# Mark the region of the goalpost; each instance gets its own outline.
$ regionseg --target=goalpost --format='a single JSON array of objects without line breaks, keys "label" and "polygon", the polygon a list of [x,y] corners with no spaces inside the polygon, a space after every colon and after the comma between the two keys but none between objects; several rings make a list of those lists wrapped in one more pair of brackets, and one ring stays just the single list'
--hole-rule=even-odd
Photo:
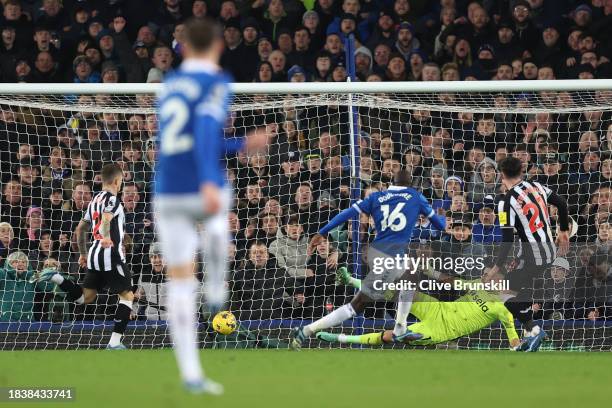
[{"label": "goalpost", "polygon": [[[290,328],[314,320],[350,299],[355,289],[335,284],[335,269],[345,264],[356,278],[368,273],[361,256],[373,234],[367,216],[332,232],[328,242],[307,253],[307,239],[340,210],[374,190],[386,188],[398,167],[410,169],[414,187],[423,190],[432,205],[456,224],[471,227],[474,236],[450,249],[464,255],[491,255],[497,233],[486,210],[501,191],[496,160],[512,154],[524,161],[526,176],[543,182],[566,198],[577,227],[569,253],[550,275],[539,277],[543,292],[539,315],[552,340],[544,348],[610,351],[612,347],[612,283],[607,255],[612,239],[612,80],[537,81],[232,84],[235,95],[225,137],[238,137],[255,127],[266,127],[275,136],[265,150],[226,158],[229,178],[234,188],[235,204],[229,218],[232,237],[229,284],[232,290],[230,305],[248,336],[215,336],[207,326],[206,308],[202,307],[201,345],[221,347],[282,346],[273,340],[286,340]],[[160,84],[0,84],[0,300],[0,350],[31,349],[97,348],[105,345],[113,323],[115,297],[102,292],[93,306],[81,307],[66,303],[61,292],[36,282],[36,272],[54,264],[75,281],[83,279],[72,234],[91,195],[101,187],[95,174],[105,162],[116,162],[124,168],[126,182],[122,196],[127,216],[127,252],[137,288],[134,317],[126,332],[126,342],[132,349],[169,346],[165,320],[165,282],[155,243],[154,220],[150,207],[157,138],[156,94]],[[346,332],[370,332],[392,324],[393,303],[378,302],[341,328]],[[442,347],[495,349],[508,347],[502,326],[496,325]],[[415,230],[414,241],[424,244],[440,240],[424,221]],[[29,270],[22,272],[7,264],[7,257],[18,251],[28,256]],[[286,222],[297,225],[299,238],[286,236]],[[310,347],[330,347],[313,340]],[[442,239],[454,236],[450,228]],[[198,262],[205,272],[205,257]],[[472,277],[470,270],[457,275]]]}]

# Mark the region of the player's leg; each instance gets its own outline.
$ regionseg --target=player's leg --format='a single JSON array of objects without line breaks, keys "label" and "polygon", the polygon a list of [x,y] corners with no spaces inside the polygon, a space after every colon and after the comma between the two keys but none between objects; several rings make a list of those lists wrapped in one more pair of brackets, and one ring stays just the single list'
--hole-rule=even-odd
[{"label": "player's leg", "polygon": [[[163,255],[168,267],[168,296],[167,301],[168,323],[181,378],[188,389],[193,392],[206,392],[219,395],[223,390],[221,386],[208,379],[205,380],[199,357],[197,338],[197,317],[196,294],[199,284],[194,276],[194,262],[198,241],[198,235],[191,217],[186,214],[185,208],[168,206],[157,202],[156,207],[157,215],[156,226]],[[195,197],[195,205],[201,205],[199,197]]]},{"label": "player's leg", "polygon": [[67,294],[67,300],[80,304],[89,304],[97,297],[97,289],[100,285],[99,279],[100,277],[93,272],[89,271],[87,272],[82,286],[69,279],[64,278],[60,273],[53,269],[46,269],[41,272],[39,279],[41,281],[48,281],[55,284]]},{"label": "player's leg", "polygon": [[396,318],[394,319],[396,320],[393,332],[394,337],[398,337],[404,335],[407,329],[407,319],[411,309],[415,292],[414,290],[400,290],[398,297]]},{"label": "player's leg", "polygon": [[[391,342],[389,341],[383,341],[383,335],[387,332],[378,332],[370,333],[359,335],[349,335],[341,333],[338,334],[334,333],[330,333],[321,331],[316,334],[317,339],[322,340],[328,342],[335,342],[343,344],[377,345],[381,345],[384,342]],[[392,331],[388,331],[392,336]]]},{"label": "player's leg", "polygon": [[206,268],[205,297],[209,310],[213,315],[217,312],[223,309],[228,297],[228,293],[225,283],[227,276],[228,241],[229,229],[227,213],[227,209],[230,199],[230,195],[228,191],[224,191],[224,197],[223,210],[218,214],[205,220],[200,242],[202,247],[206,262]]},{"label": "player's leg", "polygon": [[358,292],[351,302],[340,307],[318,320],[301,328],[296,328],[292,333],[290,345],[292,349],[297,349],[301,348],[303,342],[309,337],[322,330],[336,326],[360,313],[362,313],[366,305],[371,302],[371,299],[362,292]]},{"label": "player's leg", "polygon": [[118,294],[119,300],[115,314],[113,331],[107,348],[112,349],[124,349],[126,348],[121,342],[123,336],[126,328],[129,322],[131,311],[132,313],[132,308],[134,297],[132,290],[124,290]]},{"label": "player's leg", "polygon": [[539,325],[536,324],[533,319],[534,312],[533,307],[536,284],[547,272],[548,267],[526,264],[509,273],[510,288],[518,293],[516,296],[507,300],[504,304],[506,307],[521,324],[523,331],[523,338],[517,349],[519,351],[537,351],[546,335]]}]

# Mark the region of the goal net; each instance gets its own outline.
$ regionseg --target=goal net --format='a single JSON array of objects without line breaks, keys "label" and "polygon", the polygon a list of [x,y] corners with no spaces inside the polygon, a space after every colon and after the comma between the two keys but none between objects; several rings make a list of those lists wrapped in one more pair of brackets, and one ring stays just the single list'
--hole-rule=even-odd
[{"label": "goal net", "polygon": [[[277,84],[266,89],[253,84],[236,85],[225,137],[240,137],[256,127],[264,127],[274,135],[266,149],[229,155],[224,159],[235,197],[228,221],[231,238],[228,283],[231,293],[228,307],[241,322],[238,332],[229,336],[216,335],[209,325],[204,297],[199,311],[202,347],[285,347],[289,329],[319,318],[351,299],[357,289],[336,279],[338,268],[345,266],[354,279],[369,274],[364,255],[374,236],[373,220],[365,215],[336,229],[319,245],[309,248],[310,238],[336,214],[373,192],[388,188],[397,169],[409,169],[413,187],[422,192],[436,211],[447,218],[447,231],[437,232],[425,218],[419,220],[413,231],[412,245],[430,254],[491,259],[501,238],[495,202],[504,191],[497,164],[504,156],[513,155],[523,161],[526,179],[540,182],[567,199],[574,225],[569,254],[556,259],[551,269],[533,281],[541,290],[534,301],[536,316],[550,336],[544,349],[611,350],[612,276],[608,261],[612,232],[612,86],[609,80],[544,82],[547,86],[533,82],[461,84]],[[0,86],[0,175],[1,181],[0,242],[0,350],[33,349],[97,348],[105,345],[112,328],[117,296],[103,289],[89,306],[73,305],[57,287],[36,280],[43,268],[58,268],[67,279],[82,282],[74,231],[93,194],[100,190],[99,169],[110,161],[123,167],[125,180],[121,198],[126,214],[126,246],[136,297],[125,341],[131,349],[170,346],[166,322],[166,269],[157,244],[151,203],[158,136],[154,86],[118,86],[114,89],[69,85],[56,88]],[[332,330],[356,335],[393,327],[395,306],[392,300],[371,303],[363,314]],[[437,347],[495,349],[508,347],[505,328],[495,321],[491,326]],[[468,301],[463,293],[432,288],[422,291],[441,302]],[[463,279],[477,279],[483,270],[455,265],[439,271]],[[199,281],[206,275],[206,256],[198,258]],[[308,346],[330,348],[330,344],[313,339]],[[556,232],[556,208],[548,208]]]}]

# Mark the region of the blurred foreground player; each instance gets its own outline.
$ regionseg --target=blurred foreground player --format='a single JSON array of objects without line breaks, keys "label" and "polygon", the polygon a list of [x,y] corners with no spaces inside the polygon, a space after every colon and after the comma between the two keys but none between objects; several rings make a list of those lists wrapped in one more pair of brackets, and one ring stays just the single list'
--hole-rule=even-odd
[{"label": "blurred foreground player", "polygon": [[[183,49],[184,60],[176,72],[167,76],[159,96],[160,144],[159,160],[156,170],[154,207],[156,215],[156,226],[164,258],[168,266],[168,322],[181,377],[187,389],[194,393],[222,394],[223,387],[204,376],[199,359],[197,340],[197,303],[196,294],[199,284],[194,275],[194,262],[199,243],[206,254],[207,267],[206,301],[212,314],[223,308],[228,296],[225,286],[227,249],[229,241],[227,214],[231,199],[231,192],[226,180],[226,174],[221,160],[226,153],[233,153],[242,148],[257,148],[265,145],[268,140],[263,132],[255,131],[245,139],[224,139],[224,131],[230,99],[229,84],[231,80],[218,65],[224,46],[221,27],[210,19],[192,19],[185,24],[186,39]],[[200,238],[197,226],[200,222],[204,227]]]}]

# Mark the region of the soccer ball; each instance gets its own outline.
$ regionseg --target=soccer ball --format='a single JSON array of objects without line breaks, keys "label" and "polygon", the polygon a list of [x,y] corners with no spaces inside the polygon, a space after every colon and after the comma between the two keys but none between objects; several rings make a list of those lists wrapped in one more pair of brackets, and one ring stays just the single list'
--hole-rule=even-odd
[{"label": "soccer ball", "polygon": [[215,315],[212,322],[213,328],[217,333],[224,335],[228,335],[232,333],[236,330],[237,326],[237,322],[235,316],[229,311],[221,311]]}]

